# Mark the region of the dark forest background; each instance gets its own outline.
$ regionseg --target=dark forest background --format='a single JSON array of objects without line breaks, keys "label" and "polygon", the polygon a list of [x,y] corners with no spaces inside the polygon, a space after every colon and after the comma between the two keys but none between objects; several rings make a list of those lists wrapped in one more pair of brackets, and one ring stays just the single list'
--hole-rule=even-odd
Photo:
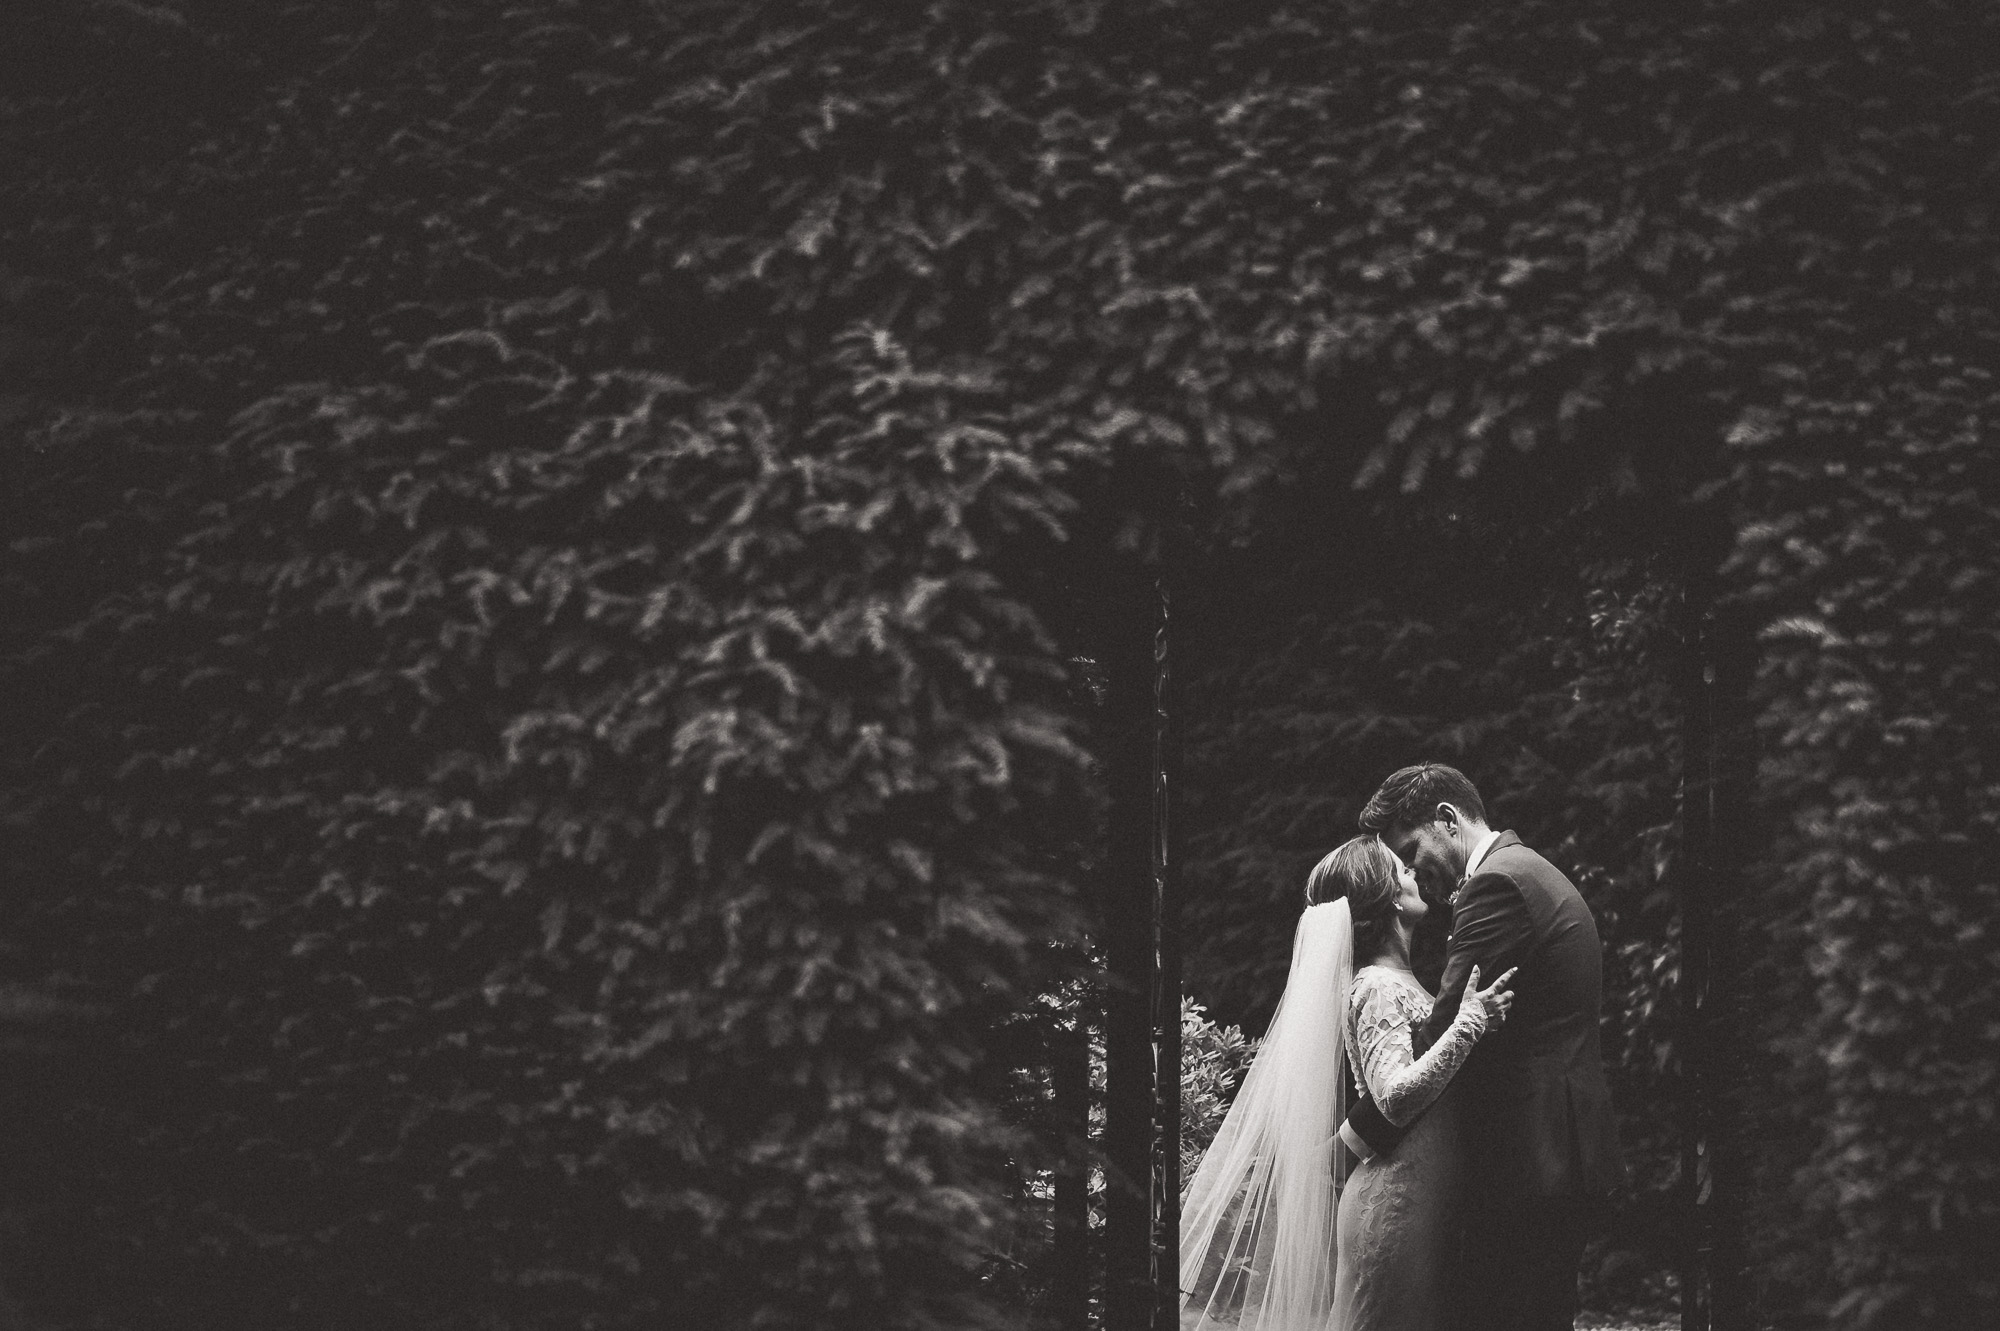
[{"label": "dark forest background", "polygon": [[1987,1325],[1996,1315],[1996,856],[1994,543],[1996,10],[1952,3],[1179,3],[569,3],[24,0],[0,49],[0,412],[4,482],[0,1275],[25,1324],[56,1327],[1015,1326],[1033,1314],[1034,1275],[996,1279],[995,1253],[1035,1249],[1021,1190],[1041,1157],[1002,1030],[1087,978],[1102,744],[1088,663],[1102,653],[1104,590],[1159,561],[1167,529],[1191,531],[1189,990],[1256,1029],[1273,1001],[1299,883],[1385,771],[1420,754],[1454,762],[1586,891],[1608,940],[1608,1043],[1634,1176],[1589,1275],[1602,1299],[1649,1298],[1672,1266],[1682,737],[1705,689],[1743,777],[1726,882],[1740,1055],[1728,1096],[1741,1128],[1756,1314],[1771,1325],[1918,1328]]}]

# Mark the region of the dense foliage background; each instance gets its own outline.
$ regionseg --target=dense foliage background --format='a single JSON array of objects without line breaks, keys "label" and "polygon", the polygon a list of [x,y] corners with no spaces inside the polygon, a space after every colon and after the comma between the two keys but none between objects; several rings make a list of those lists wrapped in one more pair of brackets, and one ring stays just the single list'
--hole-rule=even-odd
[{"label": "dense foliage background", "polygon": [[1211,579],[1198,614],[1194,993],[1255,1032],[1302,874],[1385,769],[1423,750],[1462,761],[1509,821],[1575,873],[1611,939],[1617,1085],[1637,1168],[1599,1287],[1642,1292],[1662,1259],[1672,1027],[1675,720],[1691,590],[1704,584],[1756,641],[1756,830],[1730,920],[1744,940],[1760,1291],[1767,1318],[1848,1326],[1971,1326],[1994,1316],[1995,885],[1993,483],[1995,11],[1947,3],[1347,3],[566,3],[30,0],[0,57],[0,426],[7,440],[5,935],[11,1134],[0,1274],[52,1324],[516,1326],[965,1324],[1010,1316],[978,1277],[1013,1215],[994,1023],[1057,983],[1086,898],[1091,710],[1064,663],[1092,647],[1092,568],[1151,548],[1145,496],[1184,481]]}]

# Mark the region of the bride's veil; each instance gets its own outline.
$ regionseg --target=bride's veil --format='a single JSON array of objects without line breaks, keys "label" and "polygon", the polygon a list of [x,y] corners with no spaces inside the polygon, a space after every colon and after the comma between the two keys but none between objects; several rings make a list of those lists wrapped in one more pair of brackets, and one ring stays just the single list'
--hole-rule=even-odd
[{"label": "bride's veil", "polygon": [[1182,1199],[1180,1252],[1181,1324],[1185,1331],[1231,1328],[1245,1331],[1328,1331],[1335,1262],[1335,1138],[1349,1099],[1342,1065],[1347,994],[1353,975],[1352,923],[1348,903],[1341,899],[1306,908],[1297,927],[1288,982],[1260,1050]]}]

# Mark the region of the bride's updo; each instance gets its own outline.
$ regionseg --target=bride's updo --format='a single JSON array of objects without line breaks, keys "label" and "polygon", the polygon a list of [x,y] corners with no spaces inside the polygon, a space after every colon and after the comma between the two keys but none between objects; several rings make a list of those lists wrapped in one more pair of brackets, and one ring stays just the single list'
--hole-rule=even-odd
[{"label": "bride's updo", "polygon": [[1309,874],[1305,892],[1307,907],[1347,898],[1354,928],[1354,959],[1356,966],[1366,965],[1383,952],[1392,929],[1400,889],[1397,859],[1375,835],[1367,834],[1353,838],[1326,855]]}]

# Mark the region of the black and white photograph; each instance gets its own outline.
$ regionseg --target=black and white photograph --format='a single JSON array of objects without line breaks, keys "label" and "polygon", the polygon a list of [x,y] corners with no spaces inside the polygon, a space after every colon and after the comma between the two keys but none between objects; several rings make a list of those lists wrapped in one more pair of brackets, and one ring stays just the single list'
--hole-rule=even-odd
[{"label": "black and white photograph", "polygon": [[2000,4],[1950,0],[15,0],[0,13],[0,1331],[1977,1331],[2000,1324]]}]

